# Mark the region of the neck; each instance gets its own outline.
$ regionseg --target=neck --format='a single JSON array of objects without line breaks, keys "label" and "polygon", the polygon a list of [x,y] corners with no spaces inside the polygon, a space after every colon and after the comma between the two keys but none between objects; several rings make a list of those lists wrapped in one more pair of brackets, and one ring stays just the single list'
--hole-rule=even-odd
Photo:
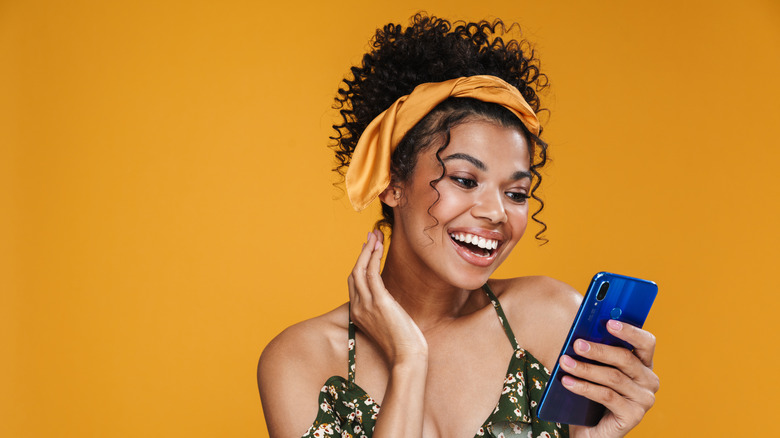
[{"label": "neck", "polygon": [[402,256],[398,256],[391,243],[382,273],[382,278],[385,286],[390,293],[405,310],[423,332],[452,321],[457,318],[471,313],[484,305],[481,301],[484,297],[480,289],[472,290],[458,288],[425,271],[420,269],[421,264]]}]

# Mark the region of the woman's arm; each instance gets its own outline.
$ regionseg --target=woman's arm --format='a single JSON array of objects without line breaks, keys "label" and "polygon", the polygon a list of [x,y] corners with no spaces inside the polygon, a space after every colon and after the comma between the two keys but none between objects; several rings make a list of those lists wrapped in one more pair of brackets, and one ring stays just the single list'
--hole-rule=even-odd
[{"label": "woman's arm", "polygon": [[[419,328],[385,288],[380,275],[380,264],[383,251],[381,233],[377,231],[370,234],[348,279],[351,317],[358,328],[378,345],[386,357],[390,368],[390,375],[374,429],[373,438],[406,437],[420,437],[422,433],[423,405],[428,366],[427,343]],[[346,321],[346,315],[340,311],[291,326],[278,336],[265,348],[258,365],[258,385],[270,438],[299,438],[307,431],[317,416],[319,395],[323,384],[331,375],[340,374],[347,361],[345,357],[336,361],[339,365],[335,370],[325,364],[333,355],[331,337],[344,335],[341,328],[338,335],[332,334],[335,319]]]},{"label": "woman's arm", "polygon": [[406,437],[422,437],[424,397],[428,363],[428,346],[423,334],[408,314],[389,293],[385,287],[380,274],[381,257],[383,253],[382,233],[376,229],[369,236],[348,279],[351,317],[360,330],[375,341],[385,355],[390,367],[390,376],[380,412],[374,430],[373,438]]},{"label": "woman's arm", "polygon": [[[299,438],[307,431],[314,421],[319,409],[318,400],[322,386],[333,371],[327,367],[327,359],[333,356],[327,334],[329,325],[320,317],[292,326],[273,339],[264,350],[258,363],[257,378],[261,401],[270,438]],[[341,360],[346,366],[346,356]],[[345,343],[339,343],[346,348]]]}]

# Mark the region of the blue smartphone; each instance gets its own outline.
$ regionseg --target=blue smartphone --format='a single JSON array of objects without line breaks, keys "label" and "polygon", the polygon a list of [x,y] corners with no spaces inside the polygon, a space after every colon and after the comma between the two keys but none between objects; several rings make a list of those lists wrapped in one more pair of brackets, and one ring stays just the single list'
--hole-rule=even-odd
[{"label": "blue smartphone", "polygon": [[578,360],[590,363],[596,363],[581,357],[574,352],[573,343],[578,339],[584,339],[593,342],[633,349],[631,345],[609,334],[606,328],[607,321],[613,319],[638,327],[642,327],[658,292],[657,285],[651,281],[604,272],[600,272],[593,277],[567,337],[540,402],[537,415],[542,420],[573,425],[593,426],[598,423],[606,411],[603,405],[571,392],[562,385],[561,378],[568,374],[559,367],[560,357],[565,354]]}]

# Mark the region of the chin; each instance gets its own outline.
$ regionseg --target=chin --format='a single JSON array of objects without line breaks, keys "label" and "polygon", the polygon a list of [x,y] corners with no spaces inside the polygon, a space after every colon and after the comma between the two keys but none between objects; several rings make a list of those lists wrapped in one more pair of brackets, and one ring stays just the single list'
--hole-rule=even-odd
[{"label": "chin", "polygon": [[490,270],[490,272],[478,274],[474,273],[470,274],[467,272],[462,271],[455,274],[451,279],[451,284],[459,289],[472,290],[480,289],[488,280],[494,271],[495,270]]}]

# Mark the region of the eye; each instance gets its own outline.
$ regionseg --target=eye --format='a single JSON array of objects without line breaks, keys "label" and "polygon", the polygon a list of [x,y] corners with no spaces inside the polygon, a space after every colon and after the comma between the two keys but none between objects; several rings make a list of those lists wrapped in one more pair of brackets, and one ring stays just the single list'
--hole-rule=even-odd
[{"label": "eye", "polygon": [[450,179],[458,185],[465,188],[473,188],[477,186],[477,182],[473,179],[455,176],[451,176]]},{"label": "eye", "polygon": [[519,204],[522,204],[526,202],[529,197],[529,195],[525,193],[521,192],[513,192],[509,191],[511,192],[505,192],[506,196],[511,200]]}]

